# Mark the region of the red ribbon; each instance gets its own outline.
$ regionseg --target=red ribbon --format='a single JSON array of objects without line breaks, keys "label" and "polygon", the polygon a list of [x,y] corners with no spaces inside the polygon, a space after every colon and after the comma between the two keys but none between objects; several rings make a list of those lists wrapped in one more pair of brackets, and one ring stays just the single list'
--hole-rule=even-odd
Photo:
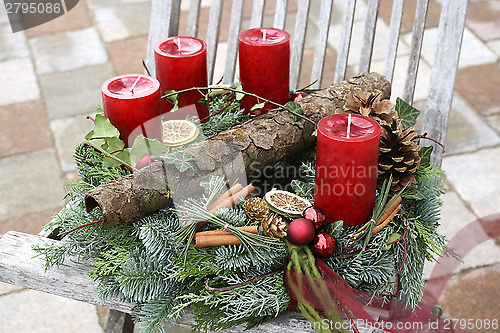
[{"label": "red ribbon", "polygon": [[[395,300],[387,301],[383,298],[370,293],[352,288],[347,282],[320,259],[316,258],[315,264],[324,279],[315,278],[307,275],[297,273],[293,267],[284,271],[284,282],[290,297],[290,310],[296,310],[296,302],[312,306],[319,311],[339,314],[348,318],[354,331],[359,332],[355,324],[360,322],[395,333],[418,332],[465,332],[455,325],[432,314],[433,310],[453,273],[459,263],[455,258],[448,256],[442,258],[439,265],[435,266],[424,290],[422,299],[416,310],[408,309],[402,302]],[[475,247],[492,238],[500,237],[500,214],[495,214],[473,221],[459,231],[448,243],[448,247],[454,249],[459,256],[463,257]]]}]

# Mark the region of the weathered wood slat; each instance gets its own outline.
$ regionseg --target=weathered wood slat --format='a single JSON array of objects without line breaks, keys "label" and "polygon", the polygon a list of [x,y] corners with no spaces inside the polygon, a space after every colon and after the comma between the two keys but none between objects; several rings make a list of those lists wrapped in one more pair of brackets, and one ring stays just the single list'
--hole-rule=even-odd
[{"label": "weathered wood slat", "polygon": [[[429,134],[429,136],[441,142],[445,142],[446,132],[453,95],[456,75],[458,66],[468,4],[468,0],[445,0],[442,6],[442,10],[439,25],[438,43],[434,61],[434,66],[431,72],[431,79],[430,86],[424,119],[424,123],[423,130]],[[441,165],[441,157],[442,149],[434,143],[434,149],[431,158],[431,163],[435,165]]]},{"label": "weathered wood slat", "polygon": [[359,72],[369,72],[370,68],[373,50],[377,21],[378,11],[380,3],[380,0],[368,0],[368,8],[366,20],[365,25],[365,29],[363,43],[361,53],[359,68]]},{"label": "weathered wood slat", "polygon": [[394,0],[392,9],[390,25],[389,30],[389,34],[388,43],[383,75],[392,83],[394,71],[396,60],[396,56],[399,42],[400,30],[403,14],[405,0]]},{"label": "weathered wood slat", "polygon": [[413,102],[415,87],[416,83],[421,51],[425,26],[425,21],[429,0],[420,0],[417,2],[416,13],[414,23],[413,34],[411,43],[407,74],[405,82],[403,95],[402,98],[406,103],[412,104]]},{"label": "weathered wood slat", "polygon": [[190,0],[189,10],[188,14],[187,21],[186,35],[188,36],[197,37],[199,24],[200,6],[201,0]]},{"label": "weathered wood slat", "polygon": [[277,28],[280,29],[284,29],[286,16],[287,9],[287,5],[288,1],[286,0],[278,0],[276,1],[276,5],[273,28]]},{"label": "weathered wood slat", "polygon": [[232,83],[234,79],[236,66],[236,62],[238,54],[238,39],[240,31],[243,12],[244,6],[244,0],[234,0],[232,3],[231,17],[230,22],[226,60],[223,83],[228,84]]},{"label": "weathered wood slat", "polygon": [[310,4],[310,0],[303,0],[297,3],[298,7],[293,38],[293,41],[291,49],[290,74],[290,81],[289,86],[290,90],[294,90],[297,88],[300,72],[303,52],[305,40],[305,34],[307,23]]},{"label": "weathered wood slat", "polygon": [[337,57],[336,67],[334,79],[335,84],[340,82],[344,80],[345,78],[348,61],[349,52],[352,33],[352,30],[354,19],[356,3],[356,0],[347,0],[346,10],[343,15],[342,32],[340,43],[339,51]]},{"label": "weathered wood slat", "polygon": [[324,65],[330,25],[330,22],[333,4],[333,0],[322,0],[320,10],[320,15],[318,24],[318,28],[316,41],[314,54],[313,65],[311,75],[311,80],[312,84],[311,88],[316,89],[320,88],[323,74],[323,69]]},{"label": "weathered wood slat", "polygon": [[207,61],[208,81],[209,85],[212,82],[215,64],[215,59],[217,52],[217,48],[219,36],[220,24],[222,13],[223,0],[213,0],[211,6],[209,16],[209,21],[207,33]]},{"label": "weathered wood slat", "polygon": [[172,0],[152,0],[151,9],[150,28],[150,32],[148,41],[146,63],[151,75],[155,76],[155,71],[154,48],[155,44],[162,40],[170,35],[171,17],[164,17],[165,13],[170,13],[172,5]]},{"label": "weathered wood slat", "polygon": [[251,19],[250,28],[255,28],[260,27],[262,26],[264,9],[265,1],[263,0],[255,0],[253,1],[252,14]]},{"label": "weathered wood slat", "polygon": [[93,304],[102,305],[123,312],[130,312],[133,304],[121,302],[116,300],[110,300],[104,305],[97,300],[93,293],[96,283],[86,274],[92,267],[89,263],[80,261],[75,257],[67,258],[63,264],[56,268],[45,270],[45,260],[41,257],[36,257],[37,253],[31,248],[35,245],[40,245],[59,242],[35,235],[31,235],[14,231],[10,231],[0,238],[0,280],[4,282],[27,288],[36,290]]}]

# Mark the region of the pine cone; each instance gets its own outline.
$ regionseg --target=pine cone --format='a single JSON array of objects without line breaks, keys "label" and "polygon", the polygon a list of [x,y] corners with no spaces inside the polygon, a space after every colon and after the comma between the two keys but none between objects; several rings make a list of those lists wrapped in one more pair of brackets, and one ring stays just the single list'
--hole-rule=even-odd
[{"label": "pine cone", "polygon": [[258,197],[254,197],[247,200],[244,205],[245,210],[244,212],[247,218],[251,220],[260,221],[265,217],[266,217],[269,211],[269,208],[267,203],[262,199]]},{"label": "pine cone", "polygon": [[394,104],[389,100],[381,100],[382,91],[376,90],[370,93],[362,91],[360,88],[353,88],[352,94],[348,94],[343,109],[337,109],[335,113],[353,113],[371,117],[376,120],[381,124],[384,122],[391,123],[393,119],[397,119],[398,117]]},{"label": "pine cone", "polygon": [[283,238],[287,236],[287,225],[285,221],[279,215],[272,213],[262,220],[262,228],[265,233],[270,237],[279,238]]},{"label": "pine cone", "polygon": [[418,135],[413,127],[411,127],[403,131],[402,122],[400,119],[393,119],[391,123],[381,123],[382,130],[381,134],[379,158],[378,183],[380,189],[385,179],[389,180],[391,173],[392,177],[391,191],[397,191],[407,184],[415,182],[415,176],[412,174],[418,169],[421,158],[418,153],[421,147],[413,141]]}]

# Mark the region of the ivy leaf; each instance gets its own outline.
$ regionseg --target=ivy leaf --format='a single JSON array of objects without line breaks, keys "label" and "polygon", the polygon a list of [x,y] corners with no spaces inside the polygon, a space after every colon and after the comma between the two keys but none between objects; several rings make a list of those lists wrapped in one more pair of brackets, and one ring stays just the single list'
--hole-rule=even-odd
[{"label": "ivy leaf", "polygon": [[167,150],[165,145],[161,142],[155,139],[151,139],[147,138],[142,135],[140,135],[135,138],[134,143],[130,151],[130,156],[132,156],[138,160],[141,160],[145,155],[150,154],[155,156],[159,156]]},{"label": "ivy leaf", "polygon": [[212,176],[211,177],[210,175],[209,180],[200,182],[200,186],[204,188],[205,192],[205,195],[209,196],[214,190],[220,187],[221,179],[220,177]]},{"label": "ivy leaf", "polygon": [[314,184],[310,183],[308,183],[298,180],[295,179],[291,181],[290,185],[296,194],[302,197],[304,197],[308,199],[312,198],[314,195]]},{"label": "ivy leaf", "polygon": [[258,103],[253,106],[252,107],[250,111],[254,111],[260,109],[262,109],[265,105],[267,103],[263,102],[262,103]]},{"label": "ivy leaf", "polygon": [[[115,156],[120,159],[128,165],[131,165],[130,161],[129,148],[122,150],[112,154],[114,156]],[[102,166],[105,167],[116,167],[122,165],[122,163],[106,155],[103,159]]]},{"label": "ivy leaf", "polygon": [[238,83],[238,84],[235,89],[237,92],[235,93],[235,97],[237,101],[239,101],[246,95],[243,92],[243,88],[241,83]]},{"label": "ivy leaf", "polygon": [[[401,235],[398,233],[392,233],[388,239],[387,239],[386,243],[390,243],[395,241],[401,238]],[[389,250],[392,246],[392,244],[388,244],[381,248],[383,250]]]},{"label": "ivy leaf", "polygon": [[416,123],[418,117],[420,113],[421,112],[417,109],[408,104],[400,98],[398,97],[396,101],[395,110],[397,111],[398,115],[402,120],[403,129],[405,130],[410,127],[413,127]]},{"label": "ivy leaf", "polygon": [[117,137],[108,137],[104,139],[105,143],[105,147],[103,147],[105,150],[111,153],[123,150],[125,146],[124,142],[120,139]]},{"label": "ivy leaf", "polygon": [[166,98],[168,99],[174,103],[174,104],[170,112],[173,112],[179,109],[178,102],[179,93],[175,94],[173,93],[176,93],[176,90],[169,90],[165,92],[165,95],[172,94]]},{"label": "ivy leaf", "polygon": [[433,150],[433,146],[429,146],[427,147],[421,147],[421,149],[419,152],[419,156],[421,157],[420,166],[420,167],[424,168],[430,166],[430,158]]},{"label": "ivy leaf", "polygon": [[331,234],[333,238],[338,239],[342,231],[343,225],[343,221],[341,220],[337,221],[336,222],[327,224],[327,232]]},{"label": "ivy leaf", "polygon": [[171,153],[162,157],[163,162],[167,164],[173,164],[180,172],[184,172],[188,170],[188,169],[192,169],[194,172],[194,168],[193,166],[189,161],[193,160],[196,158],[194,156],[188,153],[177,151],[175,152]]},{"label": "ivy leaf", "polygon": [[286,103],[285,106],[296,114],[291,113],[291,117],[292,117],[294,121],[299,121],[301,118],[296,115],[297,114],[303,115],[304,111],[303,113],[302,107],[298,103],[293,101],[290,101]]},{"label": "ivy leaf", "polygon": [[94,129],[91,137],[90,137],[87,139],[93,138],[100,138],[105,137],[103,138],[112,137],[116,137],[118,138],[120,134],[118,130],[115,126],[111,124],[110,120],[104,116],[99,114],[96,114],[94,126]]}]

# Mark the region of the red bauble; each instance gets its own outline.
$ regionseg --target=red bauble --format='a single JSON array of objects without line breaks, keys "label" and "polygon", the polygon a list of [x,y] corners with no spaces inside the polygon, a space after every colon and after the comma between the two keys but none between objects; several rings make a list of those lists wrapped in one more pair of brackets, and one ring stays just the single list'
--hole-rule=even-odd
[{"label": "red bauble", "polygon": [[337,249],[337,243],[335,239],[328,233],[324,232],[321,232],[316,235],[312,241],[311,246],[312,251],[317,257],[322,258],[326,258],[332,255]]},{"label": "red bauble", "polygon": [[304,218],[297,218],[289,224],[287,231],[288,238],[293,244],[298,245],[303,245],[307,244],[311,242],[315,235],[315,229],[312,223],[308,220]]},{"label": "red bauble", "polygon": [[327,223],[326,218],[324,214],[319,208],[314,206],[310,206],[303,211],[302,216],[303,217],[307,219],[313,224],[316,229],[319,229],[323,227]]}]

